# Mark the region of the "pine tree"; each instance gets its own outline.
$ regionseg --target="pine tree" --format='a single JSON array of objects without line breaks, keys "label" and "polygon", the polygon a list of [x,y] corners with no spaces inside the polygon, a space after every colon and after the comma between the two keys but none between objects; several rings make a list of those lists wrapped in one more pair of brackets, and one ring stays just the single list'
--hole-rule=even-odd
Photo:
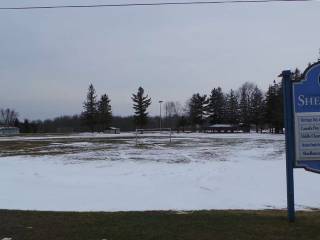
[{"label": "pine tree", "polygon": [[276,83],[276,81],[274,81],[273,85],[270,85],[266,94],[265,101],[265,115],[264,113],[266,123],[268,123],[270,131],[270,132],[279,133],[283,131],[284,120],[283,119],[283,101],[282,84],[280,83]]},{"label": "pine tree", "polygon": [[21,124],[18,118],[16,118],[13,125],[15,127],[20,128],[20,124]]},{"label": "pine tree", "polygon": [[182,115],[183,116],[179,116],[178,119],[177,125],[178,129],[179,132],[181,128],[183,133],[185,130],[186,125],[187,127],[188,121],[187,117]]},{"label": "pine tree", "polygon": [[26,133],[31,133],[32,129],[31,131],[31,126],[28,119],[24,119],[23,127],[21,131],[21,132]]},{"label": "pine tree", "polygon": [[110,103],[110,99],[109,99],[108,95],[104,94],[101,97],[99,102],[98,103],[98,117],[99,127],[101,130],[105,130],[108,126],[109,127],[112,120],[112,111]]},{"label": "pine tree", "polygon": [[136,125],[138,125],[140,129],[141,128],[147,124],[148,118],[148,114],[147,110],[148,108],[151,104],[151,98],[148,97],[148,95],[144,96],[144,89],[141,87],[139,87],[137,94],[132,94],[131,100],[132,98],[133,102],[133,108],[135,112],[134,118],[135,120]]},{"label": "pine tree", "polygon": [[198,125],[201,127],[202,127],[205,121],[206,117],[206,111],[208,102],[207,95],[203,95],[201,96],[198,92],[197,94],[193,94],[193,95],[189,101],[189,116],[191,123],[193,126],[194,127]]},{"label": "pine tree", "polygon": [[275,100],[275,90],[273,85],[269,85],[268,89],[266,93],[265,100],[265,108],[264,115],[265,121],[268,125],[271,133],[274,126],[274,122],[275,116],[274,111],[276,103]]},{"label": "pine tree", "polygon": [[296,81],[300,80],[301,76],[302,75],[300,70],[299,70],[297,67],[293,73],[292,78],[295,82]]},{"label": "pine tree", "polygon": [[95,126],[97,122],[97,99],[96,101],[97,96],[95,90],[95,89],[92,84],[90,84],[88,90],[86,101],[85,101],[83,106],[84,110],[83,112],[83,116],[85,123],[93,133],[94,129],[95,131]]},{"label": "pine tree", "polygon": [[275,112],[275,133],[283,133],[284,123],[284,119],[283,110],[284,112],[283,105],[283,90],[281,82],[275,84],[275,94],[276,92],[275,99],[276,97],[275,102],[277,103],[274,110]]},{"label": "pine tree", "polygon": [[225,110],[225,98],[221,88],[219,86],[218,88],[214,88],[211,92],[211,95],[209,96],[207,109],[209,121],[212,124],[223,123],[225,119],[224,120]]},{"label": "pine tree", "polygon": [[264,103],[263,95],[262,91],[256,86],[253,91],[251,104],[251,121],[256,127],[256,132],[258,132],[260,126],[261,129],[263,122]]},{"label": "pine tree", "polygon": [[235,124],[239,123],[239,106],[238,99],[233,90],[231,89],[229,93],[228,95],[227,93],[225,104],[225,121],[230,124]]}]

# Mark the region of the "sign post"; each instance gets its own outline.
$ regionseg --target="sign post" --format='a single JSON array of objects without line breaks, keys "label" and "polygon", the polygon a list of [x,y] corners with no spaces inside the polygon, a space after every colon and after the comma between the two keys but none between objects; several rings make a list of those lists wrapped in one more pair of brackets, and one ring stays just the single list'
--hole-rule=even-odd
[{"label": "sign post", "polygon": [[289,71],[283,71],[281,75],[283,79],[284,98],[286,147],[286,163],[287,185],[287,196],[288,218],[291,223],[295,220],[294,199],[294,187],[293,168],[303,168],[309,171],[320,173],[320,62],[316,62],[307,68],[302,75],[300,79],[293,81],[292,78],[292,73]]},{"label": "sign post", "polygon": [[283,71],[282,74],[283,80],[284,100],[285,122],[284,120],[285,125],[285,129],[286,151],[286,168],[287,190],[287,201],[288,219],[291,223],[295,221],[294,194],[294,178],[293,174],[294,160],[294,133],[293,116],[292,93],[292,75],[291,71]]}]

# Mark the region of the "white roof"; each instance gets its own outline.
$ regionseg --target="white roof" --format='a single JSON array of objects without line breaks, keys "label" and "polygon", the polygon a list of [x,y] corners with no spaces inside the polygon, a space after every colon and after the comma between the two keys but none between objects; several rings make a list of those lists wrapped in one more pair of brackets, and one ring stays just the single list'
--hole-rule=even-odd
[{"label": "white roof", "polygon": [[109,127],[108,130],[116,130],[120,128],[113,127]]},{"label": "white roof", "polygon": [[1,127],[0,125],[0,129],[19,129],[16,127]]},{"label": "white roof", "polygon": [[218,128],[233,127],[233,125],[229,124],[215,124],[208,126],[213,128],[214,127]]}]

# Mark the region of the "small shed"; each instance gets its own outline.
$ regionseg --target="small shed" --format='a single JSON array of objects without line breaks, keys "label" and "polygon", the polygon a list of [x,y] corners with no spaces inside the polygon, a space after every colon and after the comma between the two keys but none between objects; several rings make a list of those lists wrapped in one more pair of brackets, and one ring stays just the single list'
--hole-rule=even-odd
[{"label": "small shed", "polygon": [[104,133],[111,134],[120,134],[120,128],[112,127],[108,127],[104,132]]},{"label": "small shed", "polygon": [[233,132],[238,130],[238,126],[237,125],[225,124],[215,124],[208,126],[206,129],[207,132],[211,132],[212,133],[216,132],[220,133],[221,132],[225,133],[229,132],[233,133]]},{"label": "small shed", "polygon": [[19,128],[15,127],[0,127],[0,136],[7,136],[16,135],[20,133],[20,132]]}]

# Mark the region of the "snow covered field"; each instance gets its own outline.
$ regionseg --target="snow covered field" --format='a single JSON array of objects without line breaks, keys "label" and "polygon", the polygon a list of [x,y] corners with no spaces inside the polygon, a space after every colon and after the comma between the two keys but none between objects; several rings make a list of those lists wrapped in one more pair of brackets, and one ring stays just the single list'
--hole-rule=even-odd
[{"label": "snow covered field", "polygon": [[[50,210],[65,211],[116,211],[139,210],[170,210],[227,209],[251,209],[286,208],[284,135],[254,134],[174,134],[171,145],[166,134],[146,134],[139,138],[139,146],[135,145],[134,133],[127,133],[118,135],[96,134],[87,134],[0,138],[0,209]],[[298,209],[320,208],[319,175],[299,169],[295,171],[296,201]]]}]

